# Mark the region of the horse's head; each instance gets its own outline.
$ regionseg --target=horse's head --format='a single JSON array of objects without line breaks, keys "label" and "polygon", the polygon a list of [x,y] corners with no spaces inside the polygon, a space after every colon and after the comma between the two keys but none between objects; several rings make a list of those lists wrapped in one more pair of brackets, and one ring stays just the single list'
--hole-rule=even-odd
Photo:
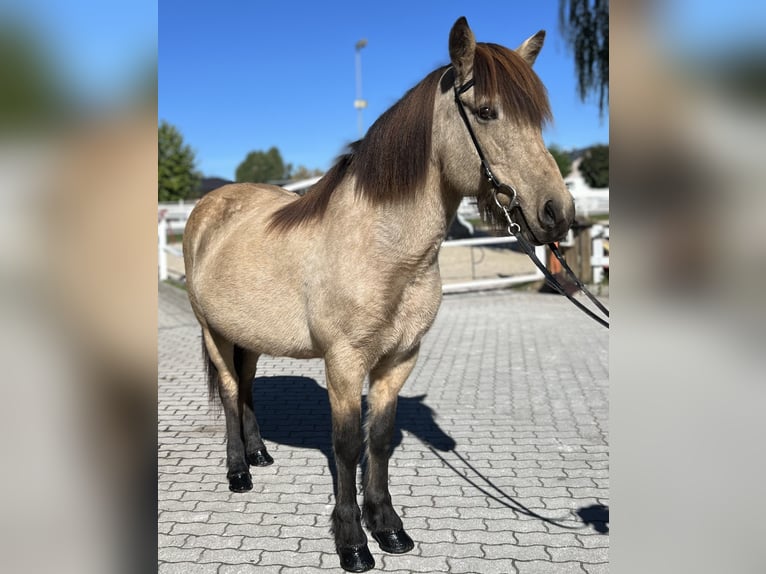
[{"label": "horse's head", "polygon": [[[500,195],[501,202],[512,195],[511,188],[516,190],[518,203],[512,210],[512,217],[529,240],[537,244],[557,241],[564,237],[574,218],[574,203],[555,162],[545,145],[542,136],[542,127],[551,117],[546,89],[531,67],[542,47],[545,33],[541,31],[529,38],[514,51],[495,44],[481,43],[477,44],[465,18],[460,18],[452,28],[449,39],[449,49],[452,66],[444,73],[435,108],[434,149],[439,159],[445,182],[460,195],[476,195],[491,220],[504,224],[506,219],[492,198],[487,173],[481,162],[481,154],[495,181],[495,188],[500,182],[507,193]],[[461,116],[461,103],[465,114]]]}]

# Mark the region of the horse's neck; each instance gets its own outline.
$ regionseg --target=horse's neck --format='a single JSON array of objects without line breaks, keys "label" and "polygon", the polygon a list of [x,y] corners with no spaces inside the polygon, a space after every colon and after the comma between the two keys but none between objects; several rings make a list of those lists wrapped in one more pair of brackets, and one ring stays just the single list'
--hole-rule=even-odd
[{"label": "horse's neck", "polygon": [[[377,244],[379,248],[398,253],[404,259],[420,257],[429,252],[437,250],[446,236],[447,231],[460,203],[460,196],[442,185],[440,176],[434,167],[428,175],[424,187],[416,191],[407,201],[393,205],[374,205],[367,203],[363,206],[356,202],[363,218],[375,223],[370,227],[371,232],[370,241]],[[353,185],[351,181],[344,191],[348,194],[354,194]]]},{"label": "horse's neck", "polygon": [[445,184],[435,168],[429,174],[426,186],[419,195],[422,199],[413,210],[413,215],[424,221],[428,220],[432,222],[433,229],[441,234],[441,240],[445,239],[450,225],[455,216],[462,198],[455,190]]}]

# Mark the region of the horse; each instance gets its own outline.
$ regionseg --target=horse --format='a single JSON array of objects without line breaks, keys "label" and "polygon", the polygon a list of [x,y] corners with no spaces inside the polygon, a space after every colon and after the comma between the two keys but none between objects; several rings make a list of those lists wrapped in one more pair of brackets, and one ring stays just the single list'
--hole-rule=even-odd
[{"label": "horse", "polygon": [[[574,218],[574,203],[542,138],[542,128],[552,117],[545,87],[531,67],[544,44],[545,31],[537,32],[514,50],[492,43],[477,43],[465,17],[454,23],[448,39],[450,63],[431,72],[380,117],[303,197],[272,185],[241,183],[224,186],[202,197],[188,219],[183,240],[188,297],[201,327],[211,400],[219,394],[225,415],[229,490],[243,492],[253,488],[249,467],[274,463],[262,440],[254,411],[252,385],[260,355],[323,359],[332,421],[332,441],[337,473],[335,502],[330,525],[342,569],[353,572],[365,572],[375,566],[362,521],[383,552],[406,553],[415,547],[392,503],[388,485],[388,467],[398,394],[418,359],[421,340],[433,322],[443,297],[437,255],[462,198],[475,195],[487,220],[501,223],[509,205],[524,238],[537,245],[563,239]],[[362,510],[357,503],[356,471],[364,448],[366,455]],[[497,200],[499,179],[513,183],[513,200]],[[366,419],[363,426],[361,399],[365,377],[369,378]]]}]

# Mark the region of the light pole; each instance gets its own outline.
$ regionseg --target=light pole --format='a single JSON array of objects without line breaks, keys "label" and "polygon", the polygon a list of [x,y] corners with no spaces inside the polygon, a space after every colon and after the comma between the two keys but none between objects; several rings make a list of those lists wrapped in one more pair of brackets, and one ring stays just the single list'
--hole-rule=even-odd
[{"label": "light pole", "polygon": [[354,106],[358,112],[358,127],[359,137],[360,139],[364,136],[362,115],[363,109],[367,107],[367,101],[362,98],[361,51],[367,44],[367,39],[360,39],[355,46],[356,68],[356,98],[354,102]]}]

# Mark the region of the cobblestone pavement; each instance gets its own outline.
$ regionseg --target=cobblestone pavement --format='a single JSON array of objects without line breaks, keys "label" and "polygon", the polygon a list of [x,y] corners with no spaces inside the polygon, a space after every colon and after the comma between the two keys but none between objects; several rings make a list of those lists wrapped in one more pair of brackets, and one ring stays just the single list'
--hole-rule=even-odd
[{"label": "cobblestone pavement", "polygon": [[[608,572],[608,332],[558,296],[505,291],[446,296],[432,330],[424,339],[420,359],[400,397],[390,476],[392,499],[416,545],[409,555],[386,555],[369,539],[378,571],[401,574],[413,572],[490,573],[603,573]],[[341,572],[328,528],[333,497],[329,411],[322,362],[263,357],[254,385],[260,426],[275,465],[252,469],[254,490],[243,494],[231,493],[227,488],[223,414],[209,405],[200,352],[200,331],[183,292],[162,283],[159,298],[158,477],[159,573],[197,574]]]}]

